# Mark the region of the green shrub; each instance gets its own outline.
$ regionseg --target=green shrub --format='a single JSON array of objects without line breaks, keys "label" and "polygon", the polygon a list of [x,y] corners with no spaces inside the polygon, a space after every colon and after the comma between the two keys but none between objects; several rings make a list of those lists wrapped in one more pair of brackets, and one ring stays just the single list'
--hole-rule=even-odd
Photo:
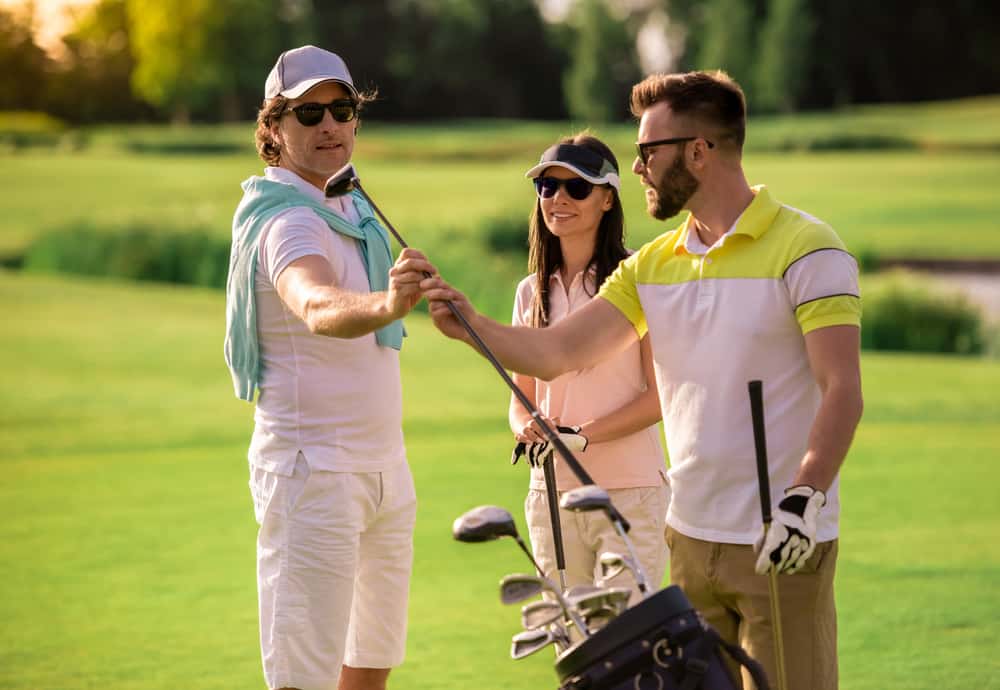
[{"label": "green shrub", "polygon": [[861,339],[863,349],[943,353],[982,354],[987,346],[982,314],[960,294],[948,294],[934,291],[917,282],[916,278],[897,273],[864,293]]},{"label": "green shrub", "polygon": [[62,228],[44,234],[27,249],[23,264],[25,270],[113,277],[131,280],[177,283],[220,288],[225,286],[229,255],[229,242],[203,231],[172,231],[139,225],[109,230],[100,230],[85,224]]},{"label": "green shrub", "polygon": [[504,216],[489,218],[482,222],[480,232],[488,248],[494,252],[527,256],[528,250],[528,219],[524,216],[510,213]]},{"label": "green shrub", "polygon": [[49,115],[39,112],[17,111],[0,112],[0,149],[13,150],[37,146],[52,147],[60,145],[70,133],[63,122]]}]

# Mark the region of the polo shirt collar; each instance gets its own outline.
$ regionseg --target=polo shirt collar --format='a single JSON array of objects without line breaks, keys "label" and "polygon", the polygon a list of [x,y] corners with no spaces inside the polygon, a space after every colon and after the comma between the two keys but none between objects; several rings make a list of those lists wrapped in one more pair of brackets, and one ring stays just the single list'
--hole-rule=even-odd
[{"label": "polo shirt collar", "polygon": [[[757,240],[771,226],[781,207],[779,203],[772,198],[765,185],[757,185],[750,188],[754,191],[754,198],[750,205],[746,208],[726,234],[743,234]],[[688,249],[694,221],[693,215],[689,212],[677,233],[673,251],[676,256],[685,253],[691,253]]]},{"label": "polo shirt collar", "polygon": [[772,198],[765,185],[758,185],[751,188],[755,195],[753,200],[736,221],[735,228],[731,231],[735,234],[745,234],[757,240],[772,224],[782,206]]}]

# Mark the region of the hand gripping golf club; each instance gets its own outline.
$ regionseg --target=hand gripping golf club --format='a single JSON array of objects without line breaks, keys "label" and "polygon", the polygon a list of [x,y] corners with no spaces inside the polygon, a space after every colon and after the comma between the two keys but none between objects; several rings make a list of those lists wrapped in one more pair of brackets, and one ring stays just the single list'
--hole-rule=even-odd
[{"label": "hand gripping golf club", "polygon": [[560,502],[561,507],[574,512],[585,512],[600,510],[605,512],[618,532],[630,554],[633,563],[636,582],[639,589],[644,598],[651,594],[646,577],[632,543],[627,534],[627,529],[619,521],[620,514],[613,507],[609,496],[606,490],[599,486],[592,484],[567,491],[563,495]]},{"label": "hand gripping golf club", "polygon": [[[453,303],[448,301],[448,308],[473,340],[480,351],[488,360],[520,403],[541,428],[546,438],[553,445],[582,484],[589,485],[595,484],[593,480],[554,430],[545,421],[535,406],[516,385],[504,368],[476,331]],[[409,246],[363,188],[352,164],[349,163],[327,179],[324,190],[326,198],[343,196],[355,190],[359,192],[375,212],[403,249]],[[626,532],[630,529],[628,521],[610,503],[606,511],[611,519]],[[424,272],[425,277],[433,277],[428,273]]]},{"label": "hand gripping golf club", "polygon": [[[764,529],[764,544],[772,521],[768,465],[767,458],[762,390],[762,383],[759,379],[748,382],[756,456],[757,471],[762,518]],[[772,563],[769,573],[769,594],[779,690],[787,690],[777,574]]]}]

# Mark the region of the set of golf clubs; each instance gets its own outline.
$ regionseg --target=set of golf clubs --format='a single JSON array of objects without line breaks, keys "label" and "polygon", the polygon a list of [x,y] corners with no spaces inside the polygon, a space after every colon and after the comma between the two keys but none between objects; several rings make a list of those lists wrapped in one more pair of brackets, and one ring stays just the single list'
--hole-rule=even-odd
[{"label": "set of golf clubs", "polygon": [[[522,631],[512,637],[510,654],[513,659],[524,658],[550,645],[555,645],[561,654],[578,642],[590,637],[627,608],[632,589],[628,587],[612,586],[609,582],[625,571],[629,571],[643,595],[648,595],[648,584],[631,542],[622,530],[621,535],[631,556],[606,551],[599,556],[601,577],[592,585],[577,585],[563,590],[544,574],[517,530],[513,515],[502,507],[486,505],[475,508],[458,517],[453,524],[453,535],[456,540],[464,542],[492,541],[503,537],[513,538],[535,568],[536,574],[513,574],[505,576],[500,583],[500,601],[507,605],[521,603],[542,595],[549,597],[526,603],[521,610]],[[564,493],[559,503],[562,508],[573,512],[608,511],[610,499],[605,490],[595,485],[587,485]]]}]

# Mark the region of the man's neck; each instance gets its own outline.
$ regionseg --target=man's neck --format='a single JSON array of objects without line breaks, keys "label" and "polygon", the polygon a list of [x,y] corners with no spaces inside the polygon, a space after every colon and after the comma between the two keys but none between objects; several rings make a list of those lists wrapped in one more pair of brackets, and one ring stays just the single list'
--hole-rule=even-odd
[{"label": "man's neck", "polygon": [[711,247],[730,230],[740,216],[752,202],[755,196],[742,173],[713,187],[708,187],[701,191],[702,200],[690,209],[693,217],[693,228],[698,234],[699,238],[707,247]]}]

